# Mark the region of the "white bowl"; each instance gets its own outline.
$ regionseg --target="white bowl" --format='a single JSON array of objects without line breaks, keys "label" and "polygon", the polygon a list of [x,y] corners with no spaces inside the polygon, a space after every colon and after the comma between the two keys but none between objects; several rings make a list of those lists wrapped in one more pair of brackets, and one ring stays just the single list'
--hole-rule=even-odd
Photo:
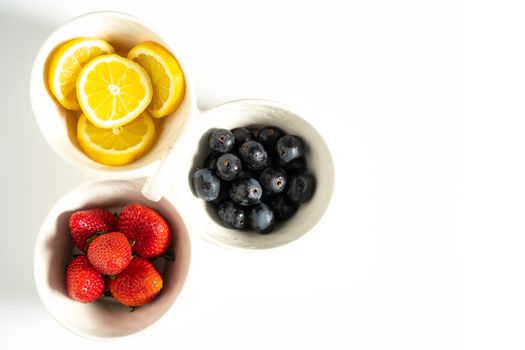
[{"label": "white bowl", "polygon": [[[34,275],[37,291],[47,309],[64,327],[77,334],[89,338],[104,339],[122,337],[138,332],[151,325],[171,307],[181,290],[188,272],[190,257],[189,231],[221,246],[242,249],[262,249],[278,247],[294,241],[308,232],[316,225],[329,205],[334,185],[334,169],[330,152],[325,142],[313,126],[297,114],[277,103],[263,100],[245,100],[230,102],[202,112],[197,109],[191,82],[185,70],[186,91],[184,100],[175,113],[161,120],[158,141],[152,150],[138,161],[124,167],[110,167],[94,162],[81,151],[76,140],[76,116],[74,112],[67,111],[56,102],[48,90],[46,76],[48,58],[54,49],[63,42],[76,37],[97,37],[109,41],[119,53],[125,53],[136,44],[149,39],[158,42],[173,52],[183,67],[181,57],[146,24],[135,17],[115,12],[98,12],[75,18],[58,29],[44,42],[34,62],[30,85],[31,104],[38,124],[49,145],[64,159],[89,177],[131,179],[151,175],[144,186],[138,183],[120,180],[90,182],[74,189],[57,202],[45,219],[38,234],[34,254]],[[228,229],[220,224],[207,203],[195,196],[192,190],[191,175],[196,168],[200,167],[206,154],[204,135],[214,128],[261,127],[273,124],[289,133],[301,136],[307,143],[306,157],[309,171],[316,176],[316,191],[311,201],[302,205],[296,215],[267,235]],[[72,212],[89,207],[119,207],[131,202],[138,202],[156,209],[165,217],[175,231],[174,242],[176,261],[161,268],[165,283],[161,295],[153,302],[131,313],[117,303],[105,302],[82,304],[69,298],[65,289],[65,268],[71,259],[73,247],[68,230],[68,219]]]},{"label": "white bowl", "polygon": [[[133,178],[149,175],[158,164],[159,160],[180,135],[189,117],[196,108],[192,85],[179,55],[154,31],[150,25],[132,16],[116,12],[97,12],[84,15],[73,19],[54,31],[42,45],[34,61],[31,75],[30,88],[30,96],[32,109],[42,133],[49,144],[59,156],[91,177]],[[106,40],[115,48],[117,53],[124,55],[134,46],[144,41],[150,40],[158,42],[172,52],[177,58],[185,74],[186,86],[185,96],[180,106],[172,115],[156,120],[156,124],[158,139],[153,148],[142,158],[126,166],[114,167],[100,164],[87,157],[79,147],[76,137],[76,128],[79,112],[69,111],[58,104],[50,92],[47,83],[48,60],[53,51],[61,44],[70,39],[78,37],[94,37]]]},{"label": "white bowl", "polygon": [[[129,181],[108,180],[87,183],[74,189],[62,197],[47,214],[38,234],[34,251],[34,278],[37,291],[44,305],[57,321],[70,331],[87,338],[104,339],[123,337],[140,331],[156,322],[172,305],[181,291],[187,276],[190,260],[190,242],[186,225],[173,205],[166,199],[156,202],[152,202],[143,197],[140,192],[143,185]],[[110,300],[84,304],[75,301],[68,296],[65,285],[65,268],[72,259],[73,245],[70,235],[68,223],[70,215],[75,211],[95,207],[113,208],[122,207],[131,202],[137,202],[156,210],[166,219],[174,233],[172,248],[177,259],[173,262],[164,262],[162,258],[155,261],[163,277],[164,283],[160,294],[154,301],[131,312],[127,307]]]},{"label": "white bowl", "polygon": [[[278,103],[262,100],[240,100],[223,104],[203,112],[193,118],[180,138],[163,161],[157,172],[147,180],[142,193],[148,198],[157,200],[164,195],[178,208],[185,219],[189,230],[218,245],[233,248],[262,249],[277,247],[292,242],[311,230],[320,219],[329,205],[334,185],[334,169],[329,149],[321,136],[312,125],[287,108]],[[288,133],[301,136],[307,145],[305,155],[309,172],[316,177],[316,188],[313,198],[308,202],[300,206],[298,211],[290,220],[276,226],[272,233],[263,235],[247,231],[242,231],[226,228],[218,222],[209,204],[197,197],[192,191],[191,174],[198,168],[202,167],[203,161],[207,154],[205,137],[211,129],[220,128],[232,129],[239,127],[249,127],[260,128],[268,125],[276,126]]]}]

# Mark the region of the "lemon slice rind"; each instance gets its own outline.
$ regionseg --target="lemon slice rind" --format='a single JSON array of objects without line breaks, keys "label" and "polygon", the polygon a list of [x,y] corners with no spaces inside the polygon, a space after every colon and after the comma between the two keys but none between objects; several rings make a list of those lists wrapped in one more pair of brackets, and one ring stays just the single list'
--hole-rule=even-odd
[{"label": "lemon slice rind", "polygon": [[[80,147],[87,156],[93,160],[99,163],[110,166],[123,166],[131,163],[139,159],[143,156],[150,150],[154,143],[155,137],[155,127],[152,119],[148,112],[144,111],[140,116],[128,124],[114,129],[107,129],[99,128],[92,124],[84,114],[80,116],[77,127],[77,137]],[[127,137],[131,133],[134,139],[140,138],[141,140],[132,146],[121,150],[103,147],[99,143],[109,142],[115,145],[115,139],[109,140],[112,137],[116,137],[121,133],[127,133]],[[145,125],[146,133],[137,133],[129,129],[135,128],[143,129],[142,125]],[[89,134],[87,128],[96,129],[96,135]],[[98,143],[92,139],[98,138]]]},{"label": "lemon slice rind", "polygon": [[[153,92],[153,98],[148,108],[148,110],[154,118],[160,118],[171,114],[179,107],[184,97],[186,87],[184,75],[180,66],[176,58],[164,47],[154,42],[146,41],[136,46],[130,50],[127,56],[130,59],[142,65],[152,80]],[[155,108],[155,99],[158,98],[156,89],[157,83],[156,73],[151,71],[150,67],[142,62],[144,56],[151,56],[157,63],[161,65],[170,82],[168,97],[164,102],[160,108]]]},{"label": "lemon slice rind", "polygon": [[[51,91],[58,102],[66,109],[78,111],[81,109],[75,94],[73,94],[75,100],[71,100],[66,96],[72,91],[63,91],[63,86],[67,84],[72,84],[72,89],[76,89],[75,81],[83,66],[97,56],[85,56],[80,59],[75,53],[82,49],[92,50],[94,48],[100,49],[99,55],[114,53],[114,48],[107,42],[101,39],[91,38],[76,38],[63,43],[56,51],[51,58],[49,65],[48,84]],[[63,73],[67,73],[70,70],[71,81],[67,82],[63,84],[61,77]],[[75,59],[74,66],[75,72],[66,67],[68,60],[72,59],[72,55]],[[75,63],[80,66],[75,66]]]},{"label": "lemon slice rind", "polygon": [[[97,57],[84,66],[80,73],[76,83],[78,100],[81,108],[88,120],[96,126],[101,128],[110,129],[124,125],[130,122],[139,116],[147,107],[151,101],[152,97],[152,91],[151,82],[147,73],[139,64],[133,61],[114,54],[110,54]],[[85,90],[86,85],[89,84],[88,78],[91,72],[96,70],[97,66],[103,64],[109,64],[112,62],[118,62],[125,65],[130,69],[137,73],[140,79],[138,83],[145,89],[144,97],[124,116],[116,119],[114,118],[116,111],[116,104],[117,96],[120,100],[120,104],[124,104],[123,100],[119,93],[112,95],[111,89],[108,85],[117,86],[121,81],[114,82],[110,69],[109,72],[111,81],[107,81],[106,77],[101,77],[106,80],[108,87],[107,91],[102,91],[97,93],[105,93],[104,101],[109,98],[114,98],[112,115],[101,118],[97,113],[97,106],[91,106],[89,99],[90,95]]]}]

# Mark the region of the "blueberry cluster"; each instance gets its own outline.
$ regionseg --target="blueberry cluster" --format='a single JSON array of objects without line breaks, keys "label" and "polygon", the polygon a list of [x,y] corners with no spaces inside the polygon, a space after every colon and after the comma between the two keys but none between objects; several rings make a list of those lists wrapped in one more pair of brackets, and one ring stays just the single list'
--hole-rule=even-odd
[{"label": "blueberry cluster", "polygon": [[276,221],[285,221],[294,215],[300,204],[307,202],[312,198],[315,188],[315,178],[307,172],[307,164],[304,156],[305,144],[300,137],[286,134],[283,130],[273,126],[268,126],[259,130],[257,134],[252,130],[243,127],[231,130],[223,129],[215,129],[209,135],[208,143],[209,153],[204,162],[203,167],[195,171],[192,176],[194,190],[199,197],[214,205],[218,216],[225,226],[235,229],[252,229],[259,233],[264,234],[271,232]]}]

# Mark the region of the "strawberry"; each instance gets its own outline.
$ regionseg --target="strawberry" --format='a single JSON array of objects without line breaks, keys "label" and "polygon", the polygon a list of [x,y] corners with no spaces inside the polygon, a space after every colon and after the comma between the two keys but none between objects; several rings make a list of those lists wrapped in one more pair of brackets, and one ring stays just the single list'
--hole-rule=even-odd
[{"label": "strawberry", "polygon": [[86,244],[88,238],[99,232],[115,231],[117,224],[117,219],[113,214],[105,209],[99,208],[85,210],[79,211],[72,214],[69,221],[70,230],[74,244],[82,251],[86,251],[87,247]]},{"label": "strawberry", "polygon": [[87,258],[94,268],[99,272],[106,275],[114,275],[119,273],[127,267],[132,258],[132,250],[128,240],[125,235],[119,232],[109,232],[96,237],[89,243],[87,250]]},{"label": "strawberry", "polygon": [[109,289],[116,300],[125,305],[133,307],[144,305],[154,300],[160,292],[163,286],[163,280],[160,274],[153,264],[148,260],[136,256],[130,263],[126,269],[119,274],[113,279],[109,279]]},{"label": "strawberry", "polygon": [[131,203],[123,208],[118,220],[118,231],[122,232],[129,240],[135,242],[132,248],[133,252],[144,258],[153,258],[163,255],[167,250],[172,240],[172,232],[166,220],[154,210],[136,203]]},{"label": "strawberry", "polygon": [[94,301],[101,297],[105,290],[105,277],[93,268],[85,255],[80,255],[72,260],[70,264],[68,265],[66,273],[66,288],[69,296],[73,299],[83,303],[89,303]]}]

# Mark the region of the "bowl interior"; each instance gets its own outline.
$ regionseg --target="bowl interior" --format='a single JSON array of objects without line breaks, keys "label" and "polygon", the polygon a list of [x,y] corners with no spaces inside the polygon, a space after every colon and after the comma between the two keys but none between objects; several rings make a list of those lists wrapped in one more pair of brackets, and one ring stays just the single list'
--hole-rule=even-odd
[{"label": "bowl interior", "polygon": [[[185,223],[173,205],[166,199],[156,202],[147,201],[140,193],[141,185],[134,182],[111,180],[88,183],[73,190],[60,199],[48,214],[40,229],[34,250],[34,276],[37,289],[44,304],[54,317],[65,327],[75,333],[85,337],[102,339],[126,336],[137,332],[151,325],[165,313],[175,301],[183,286],[188,272],[190,257],[190,243]],[[157,259],[155,263],[163,276],[164,284],[161,294],[151,303],[130,312],[128,308],[112,300],[84,304],[74,301],[68,296],[65,286],[65,268],[72,259],[73,246],[69,231],[68,223],[70,215],[75,211],[95,207],[113,208],[120,207],[131,202],[137,202],[157,210],[169,223],[174,233],[174,237],[171,249],[176,257],[175,262],[164,262],[164,259]]]},{"label": "bowl interior", "polygon": [[[292,112],[275,103],[259,100],[244,100],[227,103],[203,112],[187,129],[175,147],[175,157],[174,164],[178,164],[172,188],[167,195],[179,209],[187,220],[191,232],[196,232],[208,240],[223,246],[238,248],[260,249],[277,247],[295,240],[310,230],[319,220],[328,206],[332,194],[334,182],[334,170],[329,150],[325,142],[313,126]],[[275,125],[288,133],[301,136],[307,144],[305,156],[308,164],[308,171],[316,176],[316,190],[314,196],[309,202],[302,205],[294,216],[284,223],[277,225],[273,232],[267,235],[261,235],[253,232],[228,229],[219,223],[210,205],[193,194],[191,180],[191,174],[202,165],[207,153],[206,146],[208,133],[215,128],[232,129],[238,127],[260,128],[269,125]]]},{"label": "bowl interior", "polygon": [[[33,111],[40,129],[47,141],[55,151],[68,162],[87,173],[92,172],[109,176],[114,174],[120,178],[127,178],[146,175],[150,173],[155,161],[159,160],[180,135],[195,105],[192,89],[186,72],[179,56],[167,43],[146,24],[137,18],[117,12],[98,12],[81,16],[68,22],[51,34],[41,47],[34,62],[31,76],[30,89],[30,94]],[[69,40],[78,37],[94,37],[106,40],[115,48],[117,53],[125,56],[132,47],[144,41],[150,40],[158,42],[172,52],[177,58],[183,69],[186,80],[186,90],[184,99],[178,109],[171,115],[158,119],[154,118],[158,140],[154,147],[142,158],[128,165],[119,167],[106,166],[93,161],[83,153],[79,147],[76,137],[76,127],[80,112],[69,111],[62,107],[53,97],[48,87],[47,76],[49,58],[59,45]]]}]

